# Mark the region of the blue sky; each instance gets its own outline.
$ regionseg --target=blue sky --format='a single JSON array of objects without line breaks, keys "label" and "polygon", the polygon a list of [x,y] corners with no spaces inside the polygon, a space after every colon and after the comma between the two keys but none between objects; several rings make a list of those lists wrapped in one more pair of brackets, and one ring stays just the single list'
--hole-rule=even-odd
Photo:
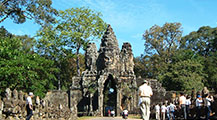
[{"label": "blue sky", "polygon": [[[59,10],[64,10],[73,7],[80,7],[84,6],[99,12],[103,13],[103,19],[106,23],[111,24],[114,31],[119,42],[120,49],[124,41],[125,42],[130,42],[132,46],[134,57],[139,56],[144,53],[144,40],[142,40],[142,35],[145,31],[151,27],[156,24],[161,26],[167,22],[181,22],[183,29],[183,36],[190,32],[198,30],[199,27],[206,26],[217,27],[217,6],[217,0],[53,0],[53,7]],[[14,34],[21,35],[26,34],[32,36],[34,36],[36,32],[40,27],[32,21],[28,21],[23,24],[14,24],[10,19],[6,19],[0,26],[4,26],[8,31]],[[99,50],[100,41],[96,42]]]}]

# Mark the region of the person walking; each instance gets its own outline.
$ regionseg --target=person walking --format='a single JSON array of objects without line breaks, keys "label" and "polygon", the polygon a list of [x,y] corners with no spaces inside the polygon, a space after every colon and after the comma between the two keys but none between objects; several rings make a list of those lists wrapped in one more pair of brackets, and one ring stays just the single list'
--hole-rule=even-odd
[{"label": "person walking", "polygon": [[171,101],[170,106],[170,120],[175,120],[175,116],[174,113],[176,109],[176,107]]},{"label": "person walking", "polygon": [[179,106],[181,109],[183,116],[185,120],[187,119],[186,108],[186,96],[185,98],[184,93],[181,92],[180,94],[179,101]]},{"label": "person walking", "polygon": [[34,95],[32,92],[29,92],[29,95],[26,100],[26,105],[27,115],[26,120],[30,120],[31,116],[32,118],[33,112],[32,99]]},{"label": "person walking", "polygon": [[206,120],[210,120],[209,119],[211,112],[211,102],[215,101],[214,100],[212,95],[211,97],[208,93],[205,97],[206,97],[205,101],[206,99],[206,107],[205,105],[206,109]]},{"label": "person walking", "polygon": [[171,115],[170,114],[170,105],[169,104],[165,107],[167,108],[166,111],[167,116],[167,120],[170,120]]},{"label": "person walking", "polygon": [[191,97],[189,96],[187,96],[186,103],[186,107],[187,119],[189,119],[190,108],[191,102]]},{"label": "person walking", "polygon": [[160,120],[160,108],[159,104],[156,104],[155,107],[155,114],[156,120]]},{"label": "person walking", "polygon": [[148,84],[148,81],[146,80],[144,80],[142,85],[140,86],[138,91],[139,97],[139,105],[142,112],[142,119],[145,120],[149,120],[150,112],[150,98],[153,94],[152,89]]},{"label": "person walking", "polygon": [[161,120],[165,120],[166,117],[165,116],[167,108],[165,105],[165,103],[163,103],[163,105],[161,107]]},{"label": "person walking", "polygon": [[201,110],[203,102],[202,97],[199,95],[198,94],[196,101],[196,119],[198,120],[202,119],[200,118],[201,114]]}]

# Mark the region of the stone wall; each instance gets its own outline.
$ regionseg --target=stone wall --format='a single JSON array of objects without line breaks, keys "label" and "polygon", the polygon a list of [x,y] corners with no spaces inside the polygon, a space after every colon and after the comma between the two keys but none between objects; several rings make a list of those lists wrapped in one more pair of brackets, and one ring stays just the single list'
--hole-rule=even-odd
[{"label": "stone wall", "polygon": [[[69,93],[65,91],[51,91],[46,94],[45,98],[41,99],[37,96],[36,96],[32,99],[33,101],[33,109],[34,116],[33,114],[32,119],[37,120],[64,120],[76,120],[77,118],[77,111],[76,107],[77,103],[75,95],[71,94],[71,97],[69,97]],[[27,93],[23,93],[22,91],[13,90],[13,91],[7,88],[6,93],[4,98],[0,99],[0,120],[25,120],[26,114],[26,101]],[[70,106],[69,104],[70,102],[71,104]],[[73,104],[75,104],[76,105],[71,105]]]}]

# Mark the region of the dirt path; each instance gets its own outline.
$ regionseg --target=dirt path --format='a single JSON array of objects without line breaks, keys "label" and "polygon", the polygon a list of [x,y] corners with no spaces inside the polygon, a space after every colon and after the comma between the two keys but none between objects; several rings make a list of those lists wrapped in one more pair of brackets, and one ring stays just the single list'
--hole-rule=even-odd
[{"label": "dirt path", "polygon": [[113,117],[115,118],[111,117],[98,117],[94,118],[86,119],[87,120],[143,120],[141,119],[133,119],[127,118],[129,119],[124,119],[120,117]]}]

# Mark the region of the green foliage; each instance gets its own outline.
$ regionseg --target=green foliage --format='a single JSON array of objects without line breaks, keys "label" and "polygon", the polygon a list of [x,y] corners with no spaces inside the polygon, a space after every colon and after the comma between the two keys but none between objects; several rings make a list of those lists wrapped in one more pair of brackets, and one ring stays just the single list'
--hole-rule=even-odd
[{"label": "green foliage", "polygon": [[178,48],[181,40],[182,32],[181,24],[179,23],[165,23],[162,27],[155,25],[148,30],[147,29],[143,35],[143,39],[145,40],[145,50],[146,54],[152,54],[150,55],[157,54],[166,62],[170,62],[170,59],[171,57]]},{"label": "green foliage", "polygon": [[[99,39],[102,35],[105,30],[106,26],[106,25],[102,19],[101,18],[101,14],[92,10],[87,8],[82,7],[80,8],[74,8],[68,9],[64,11],[59,11],[59,14],[61,18],[58,22],[57,28],[60,33],[60,37],[64,40],[64,43],[66,47],[71,48],[76,50],[76,55],[78,55],[80,51],[81,48],[85,49],[87,44],[89,41]],[[80,64],[79,57],[77,57],[77,62],[76,60],[77,66],[77,75],[80,76]]]},{"label": "green foliage", "polygon": [[4,27],[5,26],[1,26],[0,31],[0,36],[3,37],[12,37],[12,34],[7,31]]},{"label": "green foliage", "polygon": [[208,86],[210,88],[214,88],[216,92],[217,90],[217,66],[216,68],[217,64],[217,52],[214,52],[209,55],[211,56],[206,57],[204,67],[205,65],[205,69],[204,70],[207,75],[207,76],[206,80],[207,78],[206,86]]},{"label": "green foliage", "polygon": [[35,53],[33,53],[27,52],[23,50],[23,45],[24,47],[23,40],[19,38],[21,37],[16,37],[10,38],[6,37],[2,37],[0,43],[0,84],[1,88],[0,93],[2,94],[7,87],[11,88],[12,89],[23,90],[27,92],[32,91],[37,95],[41,96],[41,97],[45,95],[46,91],[49,89],[53,89],[54,87],[52,83],[56,80],[54,74],[59,70],[53,67],[53,62],[42,57]]},{"label": "green foliage", "polygon": [[182,32],[180,23],[165,23],[162,28],[156,25],[152,27],[144,33],[143,37],[145,41],[145,55],[140,58],[137,58],[135,64],[135,71],[139,72],[137,73],[143,77],[155,78],[161,81],[164,87],[168,90],[183,90],[187,91],[193,88],[200,90],[204,85],[217,90],[216,84],[217,84],[216,74],[217,72],[216,52],[217,28],[211,28],[207,26],[200,28],[197,32],[192,32],[188,35],[182,38],[181,37]]},{"label": "green foliage", "polygon": [[[71,78],[76,75],[76,57],[74,53],[74,49],[65,46],[65,42],[61,39],[59,32],[56,28],[54,24],[54,26],[48,25],[50,26],[45,26],[38,31],[36,36],[37,40],[36,49],[37,53],[53,61],[55,66],[60,69],[60,73],[55,75],[57,76],[59,81],[60,79],[61,88],[65,90],[70,87],[71,83]],[[85,68],[84,63],[84,55],[78,54],[79,57],[81,65],[81,71],[84,71]],[[56,86],[58,86],[58,82],[53,84]]]},{"label": "green foliage", "polygon": [[54,16],[57,15],[57,11],[51,6],[52,4],[52,0],[1,0],[0,4],[0,23],[4,21],[4,20],[8,18],[12,19],[15,23],[20,24],[25,22],[27,18],[28,19],[34,19],[35,22],[39,24],[46,23],[54,22],[55,19]]},{"label": "green foliage", "polygon": [[181,39],[182,32],[182,28],[180,23],[165,23],[162,27],[155,25],[149,29],[145,31],[144,35],[143,33],[143,38],[145,41],[145,45],[144,43],[145,49],[145,54],[141,60],[142,60],[142,64],[144,64],[144,68],[146,68],[142,71],[144,72],[142,76],[148,78],[155,78],[157,79],[159,74],[160,75],[163,74],[168,68],[168,64],[172,62],[172,57],[179,48]]},{"label": "green foliage", "polygon": [[205,75],[203,71],[204,67],[203,64],[204,60],[203,58],[197,55],[193,54],[193,52],[188,50],[179,50],[181,51],[177,51],[175,56],[173,56],[173,61],[172,63],[168,65],[168,68],[164,74],[159,75],[159,80],[161,80],[163,84],[163,86],[166,86],[167,90],[189,91],[193,88],[197,90],[201,90],[203,88],[205,80],[206,74]]},{"label": "green foliage", "polygon": [[217,28],[212,28],[208,26],[205,26],[201,27],[196,31],[191,32],[190,34],[183,37],[181,46],[183,49],[187,49],[191,50],[200,55],[202,55],[205,61],[203,65],[204,67],[203,73],[207,74],[205,82],[204,82],[206,86],[210,87],[208,88],[214,88],[217,92],[217,86],[216,88],[217,80],[216,74],[217,72],[217,64],[216,60],[217,56]]},{"label": "green foliage", "polygon": [[194,32],[196,31],[191,32],[190,34],[185,36],[182,38],[181,47],[185,49],[190,49],[204,56],[206,56],[213,52],[216,52],[217,50],[217,28],[212,28],[208,26],[202,26],[204,27],[200,27],[198,31]]}]

